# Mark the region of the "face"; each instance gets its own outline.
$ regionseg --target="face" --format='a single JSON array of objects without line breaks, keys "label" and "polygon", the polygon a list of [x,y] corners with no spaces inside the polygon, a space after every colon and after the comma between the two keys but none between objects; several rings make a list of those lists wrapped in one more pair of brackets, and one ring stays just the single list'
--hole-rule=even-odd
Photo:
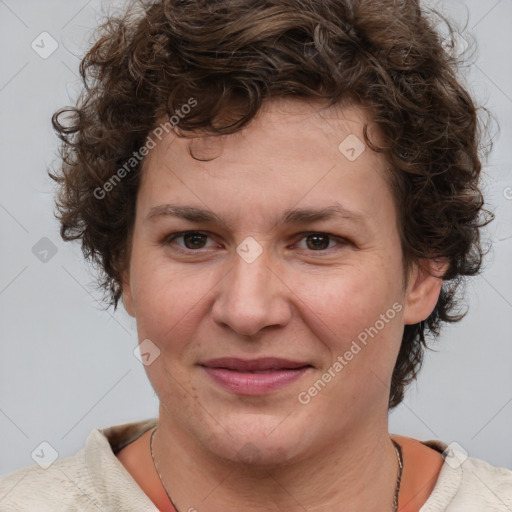
[{"label": "face", "polygon": [[386,161],[363,144],[363,127],[368,121],[362,109],[346,106],[326,109],[319,104],[289,99],[268,101],[256,119],[243,132],[192,144],[195,157],[213,159],[201,162],[189,156],[189,140],[166,136],[146,156],[137,202],[129,269],[124,277],[123,300],[128,313],[136,318],[139,341],[149,340],[153,362],[144,367],[161,403],[160,421],[211,453],[234,461],[250,442],[260,458],[270,463],[306,457],[347,437],[386,428],[389,387],[405,324],[417,323],[431,314],[442,282],[415,267],[405,288],[395,203],[386,180]]}]

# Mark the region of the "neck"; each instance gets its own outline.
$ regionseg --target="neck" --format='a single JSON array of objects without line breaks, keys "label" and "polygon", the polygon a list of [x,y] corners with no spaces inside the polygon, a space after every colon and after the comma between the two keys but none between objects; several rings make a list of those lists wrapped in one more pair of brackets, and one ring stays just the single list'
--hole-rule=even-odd
[{"label": "neck", "polygon": [[186,432],[179,428],[167,416],[161,414],[157,433],[154,438],[153,449],[163,483],[179,511],[215,512],[221,510],[228,512],[237,512],[242,508],[249,512],[260,512],[274,510],[328,512],[360,509],[368,512],[392,510],[398,469],[396,452],[388,433],[386,421],[383,428],[377,429],[374,422],[371,428],[358,427],[357,432],[353,432],[300,459],[276,466],[235,461],[221,458],[209,452]]}]

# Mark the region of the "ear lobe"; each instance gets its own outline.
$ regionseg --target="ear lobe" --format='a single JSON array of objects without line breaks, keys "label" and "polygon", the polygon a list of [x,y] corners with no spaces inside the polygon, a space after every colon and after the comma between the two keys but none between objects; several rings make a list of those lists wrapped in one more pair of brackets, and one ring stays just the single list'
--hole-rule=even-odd
[{"label": "ear lobe", "polygon": [[416,264],[411,273],[405,296],[405,305],[403,317],[403,321],[405,325],[410,325],[418,323],[426,319],[433,311],[438,300],[441,290],[443,282],[442,277],[448,268],[448,263],[440,260],[424,260],[420,264]]}]

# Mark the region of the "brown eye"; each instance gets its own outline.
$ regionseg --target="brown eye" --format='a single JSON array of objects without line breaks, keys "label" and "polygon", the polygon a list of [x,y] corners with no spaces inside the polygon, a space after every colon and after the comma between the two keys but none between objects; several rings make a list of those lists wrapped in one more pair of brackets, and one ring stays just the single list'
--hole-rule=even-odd
[{"label": "brown eye", "polygon": [[163,245],[172,247],[177,250],[187,251],[193,251],[208,248],[208,241],[210,237],[206,233],[191,231],[189,232],[174,233],[166,237],[163,241]]},{"label": "brown eye", "polygon": [[208,236],[201,233],[189,233],[182,235],[184,244],[187,249],[199,249],[203,248],[205,244]]},{"label": "brown eye", "polygon": [[329,233],[315,232],[310,232],[308,233],[303,233],[296,246],[300,249],[310,252],[316,252],[320,254],[330,254],[333,250],[342,249],[351,243],[346,239]]},{"label": "brown eye", "polygon": [[308,249],[315,250],[323,250],[328,248],[330,243],[330,237],[325,234],[316,233],[318,234],[311,234],[306,237]]}]

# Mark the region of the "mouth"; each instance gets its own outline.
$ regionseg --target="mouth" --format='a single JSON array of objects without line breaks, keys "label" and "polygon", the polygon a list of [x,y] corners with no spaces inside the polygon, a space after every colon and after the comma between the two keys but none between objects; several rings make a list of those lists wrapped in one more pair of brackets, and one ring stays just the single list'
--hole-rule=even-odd
[{"label": "mouth", "polygon": [[313,367],[310,363],[271,357],[249,360],[234,358],[221,358],[209,360],[200,364],[216,384],[233,393],[243,395],[254,396],[267,394],[289,385],[298,379]]}]

